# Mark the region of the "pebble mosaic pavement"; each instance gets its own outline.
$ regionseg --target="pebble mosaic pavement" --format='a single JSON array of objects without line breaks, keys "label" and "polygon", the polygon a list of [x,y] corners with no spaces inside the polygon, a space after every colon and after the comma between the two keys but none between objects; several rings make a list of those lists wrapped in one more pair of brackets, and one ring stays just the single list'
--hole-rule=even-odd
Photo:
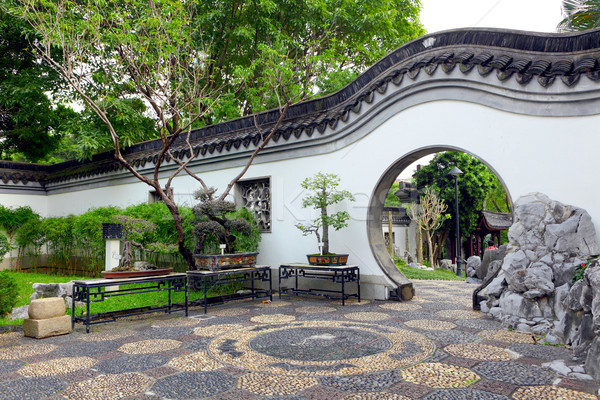
[{"label": "pebble mosaic pavement", "polygon": [[459,400],[463,399],[502,400],[598,400],[599,382],[568,379],[542,367],[547,360],[564,359],[567,365],[577,365],[569,349],[535,344],[531,336],[503,330],[498,323],[469,308],[473,286],[463,282],[415,281],[416,298],[408,302],[348,301],[346,306],[320,297],[289,297],[269,303],[258,301],[238,301],[210,308],[206,317],[202,308],[190,308],[190,316],[158,314],[93,326],[89,335],[79,323],[72,334],[40,340],[23,337],[22,332],[0,333],[0,399],[99,400],[110,399],[148,400],[171,399],[251,400],[259,399],[284,400]]}]

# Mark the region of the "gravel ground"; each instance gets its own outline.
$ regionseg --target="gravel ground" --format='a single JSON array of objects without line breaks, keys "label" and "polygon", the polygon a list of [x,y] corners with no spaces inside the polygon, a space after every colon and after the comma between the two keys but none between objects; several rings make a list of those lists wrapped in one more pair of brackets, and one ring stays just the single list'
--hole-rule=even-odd
[{"label": "gravel ground", "polygon": [[184,399],[238,400],[271,399],[341,400],[348,399],[446,400],[461,399],[503,400],[598,399],[599,382],[567,379],[541,366],[550,360],[571,360],[571,349],[531,343],[530,337],[503,330],[498,323],[468,307],[474,285],[453,281],[414,281],[417,298],[410,302],[350,301],[343,307],[340,302],[309,296],[275,298],[271,303],[248,300],[210,307],[206,318],[201,307],[191,307],[189,319],[178,313],[122,320],[93,326],[89,335],[79,323],[70,335],[39,340],[23,337],[21,332],[0,333],[0,399],[87,399],[126,399],[135,400]]}]

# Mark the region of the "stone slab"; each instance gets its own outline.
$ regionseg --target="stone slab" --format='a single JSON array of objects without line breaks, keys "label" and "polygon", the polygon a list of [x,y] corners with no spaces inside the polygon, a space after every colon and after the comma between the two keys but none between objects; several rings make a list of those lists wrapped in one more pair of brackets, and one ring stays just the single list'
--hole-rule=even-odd
[{"label": "stone slab", "polygon": [[39,320],[52,318],[61,316],[65,315],[66,309],[65,300],[61,297],[50,297],[52,298],[47,298],[32,300],[28,310],[28,314],[30,319]]},{"label": "stone slab", "polygon": [[62,316],[46,319],[24,319],[23,326],[24,335],[28,337],[39,338],[37,339],[66,334],[71,333],[71,317],[67,315],[62,315]]}]

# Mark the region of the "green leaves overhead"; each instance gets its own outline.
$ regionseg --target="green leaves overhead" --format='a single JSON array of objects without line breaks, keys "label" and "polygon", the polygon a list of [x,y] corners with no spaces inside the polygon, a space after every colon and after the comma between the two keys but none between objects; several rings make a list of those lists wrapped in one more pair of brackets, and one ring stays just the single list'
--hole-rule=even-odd
[{"label": "green leaves overhead", "polygon": [[600,0],[563,0],[562,5],[563,14],[565,18],[558,24],[557,29],[560,31],[581,31],[596,28],[600,26]]},{"label": "green leaves overhead", "polygon": [[[362,0],[320,0],[244,1],[235,0],[215,1],[198,1],[197,19],[201,28],[198,33],[203,43],[212,43],[211,52],[207,60],[211,74],[211,85],[222,88],[224,93],[233,94],[231,101],[238,105],[229,108],[229,113],[219,113],[229,118],[277,107],[282,98],[298,97],[330,93],[343,87],[368,67],[392,50],[425,33],[418,19],[421,3],[411,0],[391,0],[375,2]],[[272,90],[275,81],[277,90]]]},{"label": "green leaves overhead", "polygon": [[28,38],[35,38],[29,27],[25,22],[6,13],[0,7],[0,156],[3,160],[20,153],[28,161],[36,162],[57,147],[61,134],[66,109],[62,106],[54,107],[51,97],[58,97],[61,87],[56,73],[32,54]]}]

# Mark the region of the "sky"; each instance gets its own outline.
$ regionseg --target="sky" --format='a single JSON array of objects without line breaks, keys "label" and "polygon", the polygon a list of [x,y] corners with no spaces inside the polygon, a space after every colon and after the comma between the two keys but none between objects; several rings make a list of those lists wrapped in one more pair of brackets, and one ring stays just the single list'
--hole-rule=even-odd
[{"label": "sky", "polygon": [[443,30],[467,27],[488,27],[514,29],[541,32],[554,32],[557,25],[561,19],[561,0],[422,0],[421,21],[429,34]]},{"label": "sky", "polygon": [[[513,29],[540,32],[555,32],[556,27],[562,19],[561,6],[562,0],[422,0],[421,21],[429,34],[444,30],[469,27],[487,27]],[[410,179],[418,164],[426,165],[434,155],[430,155],[423,158],[405,169],[400,175],[400,179]]]}]

